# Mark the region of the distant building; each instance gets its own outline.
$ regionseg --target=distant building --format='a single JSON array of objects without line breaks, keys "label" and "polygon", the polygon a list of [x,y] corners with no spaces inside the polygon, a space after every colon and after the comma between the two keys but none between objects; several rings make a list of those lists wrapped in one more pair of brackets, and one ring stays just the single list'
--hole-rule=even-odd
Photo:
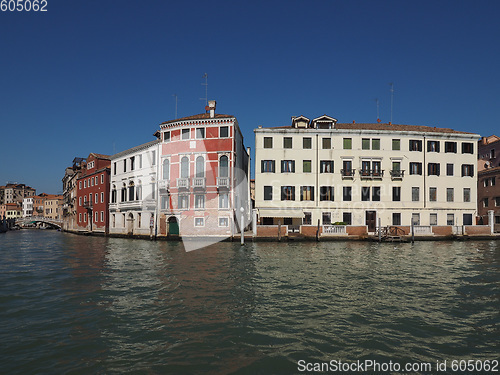
[{"label": "distant building", "polygon": [[110,157],[111,162],[110,205],[110,224],[109,233],[124,235],[147,235],[154,234],[157,212],[157,178],[159,154],[159,139],[132,148],[116,154]]},{"label": "distant building", "polygon": [[490,224],[489,217],[489,212],[493,211],[494,229],[496,232],[500,232],[500,137],[492,134],[491,136],[482,138],[478,143],[478,209],[479,223]]},{"label": "distant building", "polygon": [[41,217],[49,219],[62,220],[62,208],[63,196],[51,194],[41,193],[41,194],[33,197],[32,208],[33,206],[33,212],[32,216]]},{"label": "distant building", "polygon": [[366,226],[369,234],[375,232],[377,226],[404,226],[471,225],[477,213],[477,134],[433,127],[385,124],[342,124],[332,117],[325,115],[311,120],[304,116],[292,117],[291,125],[271,128],[255,128],[256,159],[255,186],[255,202],[260,224],[286,224],[290,226],[309,225],[328,225],[337,223]]},{"label": "distant building", "polygon": [[62,229],[68,231],[73,231],[77,230],[77,182],[81,175],[82,171],[82,167],[86,165],[86,159],[77,157],[73,159],[73,163],[71,167],[66,168],[64,176],[62,180],[63,186],[63,222]]},{"label": "distant building", "polygon": [[7,203],[3,205],[5,207],[0,211],[4,211],[5,218],[8,220],[10,219],[14,219],[21,218],[22,216],[22,208],[19,204],[15,203]]},{"label": "distant building", "polygon": [[107,234],[109,227],[109,195],[110,157],[107,155],[92,153],[86,159],[86,164],[81,166],[81,174],[77,181],[77,225],[76,227],[78,231],[92,232],[96,233]]},{"label": "distant building", "polygon": [[32,197],[36,195],[36,190],[24,184],[8,183],[4,186],[0,186],[0,204],[9,203],[18,203],[22,206],[23,199],[28,197]]},{"label": "distant building", "polygon": [[24,198],[23,201],[22,207],[23,213],[22,217],[29,217],[33,216],[33,204],[34,198],[32,197],[28,197],[30,198]]}]

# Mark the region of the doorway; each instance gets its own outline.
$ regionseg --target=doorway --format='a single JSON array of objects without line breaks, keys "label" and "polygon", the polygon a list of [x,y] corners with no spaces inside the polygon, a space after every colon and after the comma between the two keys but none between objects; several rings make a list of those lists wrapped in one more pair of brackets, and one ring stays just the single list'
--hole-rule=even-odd
[{"label": "doorway", "polygon": [[365,224],[366,224],[368,228],[368,232],[375,232],[376,230],[376,211],[366,211],[366,220]]},{"label": "doorway", "polygon": [[168,234],[166,235],[173,236],[179,236],[179,224],[177,218],[174,216],[172,216],[168,218]]}]

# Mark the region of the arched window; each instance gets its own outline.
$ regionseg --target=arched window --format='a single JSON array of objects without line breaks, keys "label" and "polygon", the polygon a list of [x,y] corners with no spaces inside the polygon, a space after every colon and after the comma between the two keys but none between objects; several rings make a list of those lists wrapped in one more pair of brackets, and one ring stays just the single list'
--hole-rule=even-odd
[{"label": "arched window", "polygon": [[132,180],[129,184],[129,201],[133,201],[135,200],[134,187],[134,183]]},{"label": "arched window", "polygon": [[126,186],[124,183],[121,190],[121,202],[125,202],[126,200],[127,195],[126,194],[127,191]]},{"label": "arched window", "polygon": [[142,200],[142,186],[141,181],[140,179],[136,188],[136,200]]},{"label": "arched window", "polygon": [[181,178],[188,178],[189,176],[189,161],[188,157],[184,156],[181,160]]},{"label": "arched window", "polygon": [[163,178],[164,180],[168,180],[169,178],[169,160],[167,159],[166,158],[163,162]]},{"label": "arched window", "polygon": [[204,160],[203,156],[198,156],[196,159],[196,177],[204,177],[204,172],[205,174],[204,167]]},{"label": "arched window", "polygon": [[117,196],[116,185],[113,185],[111,195],[111,203],[116,203]]},{"label": "arched window", "polygon": [[224,155],[220,157],[219,164],[219,177],[229,177],[228,170],[228,157]]}]

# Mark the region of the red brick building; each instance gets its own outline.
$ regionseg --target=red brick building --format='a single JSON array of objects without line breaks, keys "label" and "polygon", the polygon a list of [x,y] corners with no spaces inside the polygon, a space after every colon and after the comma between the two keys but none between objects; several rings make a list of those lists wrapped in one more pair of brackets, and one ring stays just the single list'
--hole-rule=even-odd
[{"label": "red brick building", "polygon": [[479,141],[478,150],[478,219],[479,223],[489,224],[489,211],[493,211],[494,229],[496,232],[500,232],[500,136],[492,135],[488,137],[484,137]]},{"label": "red brick building", "polygon": [[98,233],[107,234],[109,230],[109,200],[110,162],[110,157],[106,155],[92,153],[88,156],[86,163],[82,165],[81,174],[77,181],[77,230]]}]

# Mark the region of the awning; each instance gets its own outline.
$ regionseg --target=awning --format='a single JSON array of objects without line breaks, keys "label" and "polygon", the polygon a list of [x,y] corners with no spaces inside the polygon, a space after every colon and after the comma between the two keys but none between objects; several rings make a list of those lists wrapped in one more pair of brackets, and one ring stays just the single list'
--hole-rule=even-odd
[{"label": "awning", "polygon": [[304,213],[300,210],[284,209],[259,209],[259,216],[261,217],[272,218],[302,218],[304,217]]}]

